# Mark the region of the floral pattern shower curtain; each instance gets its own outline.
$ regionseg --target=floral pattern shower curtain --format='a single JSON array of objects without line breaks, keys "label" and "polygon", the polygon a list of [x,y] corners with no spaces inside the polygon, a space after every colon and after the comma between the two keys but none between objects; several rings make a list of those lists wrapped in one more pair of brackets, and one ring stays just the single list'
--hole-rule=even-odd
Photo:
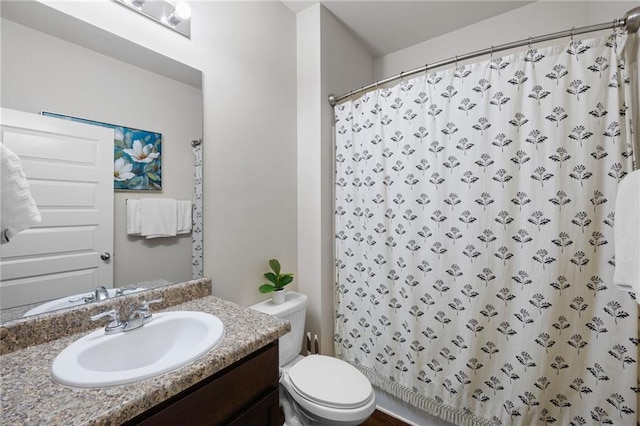
[{"label": "floral pattern shower curtain", "polygon": [[335,345],[338,356],[358,366],[374,384],[428,412],[458,424],[489,424],[636,425],[637,397],[638,312],[635,299],[612,284],[614,207],[617,185],[632,169],[632,149],[627,108],[629,91],[622,58],[617,53],[625,37],[611,36],[537,49],[409,79],[336,106],[336,236],[337,304]]}]

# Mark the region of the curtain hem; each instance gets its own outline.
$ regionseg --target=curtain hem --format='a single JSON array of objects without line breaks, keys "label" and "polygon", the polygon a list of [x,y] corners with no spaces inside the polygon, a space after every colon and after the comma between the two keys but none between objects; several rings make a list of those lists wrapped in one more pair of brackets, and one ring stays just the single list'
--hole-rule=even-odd
[{"label": "curtain hem", "polygon": [[378,388],[394,396],[426,413],[460,426],[490,426],[496,424],[488,420],[472,414],[465,413],[461,410],[449,406],[433,399],[420,394],[402,385],[383,376],[372,369],[361,364],[349,362],[349,360],[345,360],[354,366],[366,376],[374,387]]}]

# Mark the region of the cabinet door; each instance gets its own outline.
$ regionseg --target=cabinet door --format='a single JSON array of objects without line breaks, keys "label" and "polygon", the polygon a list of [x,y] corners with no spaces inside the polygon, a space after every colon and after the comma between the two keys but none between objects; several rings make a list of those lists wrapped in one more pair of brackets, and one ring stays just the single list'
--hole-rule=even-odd
[{"label": "cabinet door", "polygon": [[279,401],[279,390],[277,389],[267,395],[242,414],[237,418],[229,423],[229,426],[271,426],[282,425],[283,423],[280,418]]},{"label": "cabinet door", "polygon": [[[206,379],[156,407],[127,422],[128,425],[163,426],[176,426],[227,425],[236,418],[239,422],[242,415],[247,414],[257,419],[270,419],[273,411],[278,414],[279,367],[278,360],[278,346],[276,341],[248,356],[211,377]],[[257,425],[273,425],[277,423],[266,420],[266,423],[255,423]],[[244,424],[253,426],[253,423],[235,423],[239,425]]]}]

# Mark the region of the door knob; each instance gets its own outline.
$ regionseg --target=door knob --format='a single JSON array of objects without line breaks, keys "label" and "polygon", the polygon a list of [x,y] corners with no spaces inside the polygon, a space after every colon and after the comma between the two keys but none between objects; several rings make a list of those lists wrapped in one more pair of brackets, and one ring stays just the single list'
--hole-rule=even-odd
[{"label": "door knob", "polygon": [[111,258],[111,254],[109,252],[105,252],[101,254],[100,257],[102,260],[107,261]]}]

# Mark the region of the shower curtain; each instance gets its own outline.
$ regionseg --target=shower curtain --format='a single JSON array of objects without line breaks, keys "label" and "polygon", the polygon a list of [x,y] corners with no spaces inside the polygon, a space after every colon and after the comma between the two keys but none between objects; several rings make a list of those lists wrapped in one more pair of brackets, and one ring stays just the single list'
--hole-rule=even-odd
[{"label": "shower curtain", "polygon": [[373,384],[423,410],[457,424],[570,425],[596,424],[635,425],[637,416],[638,308],[632,295],[618,290],[612,281],[615,262],[613,246],[614,205],[617,185],[632,168],[629,85],[620,51],[626,38],[616,35],[596,39],[574,40],[560,46],[537,49],[407,79],[394,87],[377,90],[335,107],[336,145],[335,226],[336,238],[336,354],[364,371]]}]

